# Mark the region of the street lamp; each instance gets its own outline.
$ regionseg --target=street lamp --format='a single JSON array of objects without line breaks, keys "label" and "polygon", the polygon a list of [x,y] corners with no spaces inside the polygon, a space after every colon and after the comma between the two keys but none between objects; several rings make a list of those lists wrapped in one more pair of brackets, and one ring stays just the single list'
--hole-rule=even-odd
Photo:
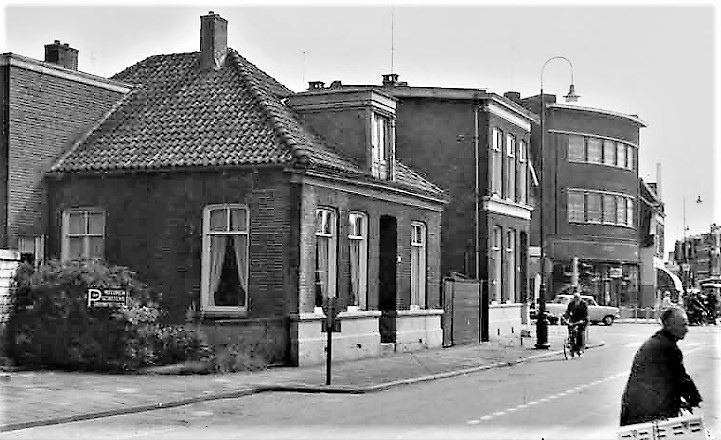
[{"label": "street lamp", "polygon": [[[683,240],[682,245],[683,255],[682,262],[683,284],[684,291],[688,290],[690,279],[690,267],[688,263],[688,259],[687,254],[688,250],[687,239],[687,235],[686,233],[688,229],[686,222],[686,199],[687,198],[683,197]],[[697,198],[696,203],[700,204],[703,202],[700,195]]]},{"label": "street lamp", "polygon": [[539,289],[539,305],[537,313],[536,332],[537,340],[535,346],[538,349],[547,349],[551,346],[548,342],[548,331],[547,322],[545,317],[546,303],[546,284],[547,286],[544,225],[544,192],[545,178],[544,157],[545,155],[544,146],[546,134],[545,121],[545,109],[546,107],[543,90],[543,75],[545,68],[549,62],[558,59],[565,60],[570,67],[571,73],[571,81],[568,94],[565,96],[566,102],[576,102],[579,97],[575,92],[575,88],[573,82],[573,66],[570,60],[561,56],[554,56],[545,61],[541,69],[540,92],[540,126],[541,130],[540,139],[540,161],[541,183],[539,186],[539,198],[540,202],[539,213],[540,221],[539,225],[540,255],[541,283]]}]

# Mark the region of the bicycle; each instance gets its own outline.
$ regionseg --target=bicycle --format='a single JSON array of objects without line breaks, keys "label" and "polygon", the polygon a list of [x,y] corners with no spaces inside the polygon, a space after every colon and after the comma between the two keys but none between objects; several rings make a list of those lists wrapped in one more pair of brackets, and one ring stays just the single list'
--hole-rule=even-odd
[{"label": "bicycle", "polygon": [[564,355],[565,359],[568,359],[570,354],[570,357],[574,357],[577,353],[579,358],[584,350],[576,350],[575,348],[577,339],[579,336],[579,325],[584,322],[579,322],[571,323],[565,318],[563,319],[567,326],[568,330],[568,335],[565,340],[563,347]]}]

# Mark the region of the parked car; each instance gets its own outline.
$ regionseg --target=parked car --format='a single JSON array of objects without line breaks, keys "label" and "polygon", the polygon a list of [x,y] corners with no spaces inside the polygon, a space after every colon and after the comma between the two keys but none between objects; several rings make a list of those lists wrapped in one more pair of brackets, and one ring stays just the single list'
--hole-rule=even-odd
[{"label": "parked car", "polygon": [[[593,297],[589,295],[581,295],[581,299],[586,302],[588,307],[589,323],[594,324],[602,323],[605,325],[612,325],[615,319],[620,317],[620,312],[617,307],[609,306],[600,306]],[[565,312],[569,303],[574,295],[563,294],[559,294],[551,301],[546,303],[546,310],[549,323],[553,324],[558,323],[560,318]]]}]

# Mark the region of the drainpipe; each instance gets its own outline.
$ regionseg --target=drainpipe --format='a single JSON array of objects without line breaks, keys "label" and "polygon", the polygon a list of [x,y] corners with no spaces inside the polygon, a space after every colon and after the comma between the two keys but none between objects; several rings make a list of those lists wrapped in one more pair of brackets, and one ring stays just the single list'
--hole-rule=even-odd
[{"label": "drainpipe", "polygon": [[479,214],[479,143],[478,112],[481,108],[474,105],[474,150],[475,172],[475,191],[474,195],[475,201],[475,220],[474,224],[475,232],[475,278],[480,281],[480,240],[479,233],[480,229],[479,224],[480,221]]}]

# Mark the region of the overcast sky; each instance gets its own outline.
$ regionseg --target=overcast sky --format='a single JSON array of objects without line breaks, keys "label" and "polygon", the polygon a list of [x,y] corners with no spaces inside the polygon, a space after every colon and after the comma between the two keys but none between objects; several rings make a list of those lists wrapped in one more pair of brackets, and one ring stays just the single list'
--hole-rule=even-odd
[{"label": "overcast sky", "polygon": [[[43,60],[44,45],[59,40],[79,50],[79,70],[107,77],[152,55],[193,51],[199,49],[199,17],[212,10],[228,20],[228,45],[294,91],[302,91],[311,80],[357,84],[380,84],[382,74],[395,72],[411,86],[480,87],[499,94],[515,89],[524,97],[539,93],[543,63],[553,55],[570,58],[580,105],[636,115],[649,125],[641,130],[639,172],[648,182],[656,182],[656,163],[661,163],[662,198],[666,204],[666,251],[672,250],[674,241],[683,235],[683,202],[690,234],[708,232],[711,223],[721,224],[721,179],[716,174],[721,168],[721,149],[719,145],[719,62],[718,9],[709,2],[679,3],[636,3],[632,6],[525,3],[508,6],[479,2],[462,2],[450,7],[434,2],[358,3],[344,3],[343,8],[328,2],[282,4],[271,0],[272,7],[246,1],[202,3],[155,1],[151,7],[125,1],[122,6],[104,6],[90,2],[71,3],[51,2],[30,5],[4,0],[1,51]],[[563,61],[552,61],[543,73],[544,92],[561,96],[567,93],[571,70]]]}]

